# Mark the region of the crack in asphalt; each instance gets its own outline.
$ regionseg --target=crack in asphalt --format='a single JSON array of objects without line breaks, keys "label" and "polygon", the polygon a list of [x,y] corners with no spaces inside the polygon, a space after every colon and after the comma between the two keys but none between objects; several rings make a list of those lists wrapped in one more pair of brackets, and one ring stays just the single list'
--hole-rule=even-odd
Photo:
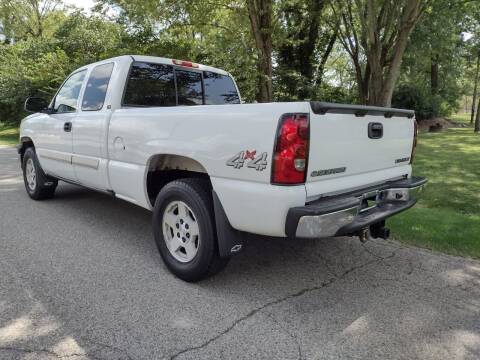
[{"label": "crack in asphalt", "polygon": [[361,242],[360,245],[367,253],[380,260],[384,259],[381,256],[377,254],[366,246],[366,244]]},{"label": "crack in asphalt", "polygon": [[278,327],[294,341],[297,346],[298,358],[298,360],[303,360],[304,358],[301,344],[298,338],[295,334],[291,332],[276,319],[274,315],[268,312],[266,312],[267,317],[271,319]]},{"label": "crack in asphalt", "polygon": [[249,319],[258,313],[267,308],[295,298],[300,297],[308,293],[325,288],[333,284],[337,281],[342,279],[347,275],[355,271],[368,266],[372,264],[381,262],[394,257],[399,249],[395,249],[390,255],[383,257],[377,255],[374,260],[368,261],[360,265],[351,267],[340,275],[336,275],[328,280],[320,284],[313,287],[305,288],[297,292],[266,303],[252,310],[245,315],[236,320],[224,330],[199,345],[186,348],[177,352],[169,357],[170,360],[175,359],[181,355],[190,352],[202,349],[214,342],[228,333],[241,323]]},{"label": "crack in asphalt", "polygon": [[280,303],[293,298],[301,296],[308,292],[321,289],[330,285],[338,279],[334,277],[323,283],[314,287],[310,288],[303,289],[298,292],[276,300],[268,302],[261,306],[252,310],[245,315],[241,317],[236,320],[228,327],[223,331],[201,344],[197,346],[190,347],[180,351],[172,355],[169,359],[172,360],[185,353],[201,349],[207,346],[221,337],[227,334],[239,324],[252,317],[256,314],[262,310],[266,308]]},{"label": "crack in asphalt", "polygon": [[326,258],[319,254],[316,254],[316,257],[320,259],[324,262],[324,265],[328,272],[335,277],[339,276],[338,275],[335,270],[331,267]]}]

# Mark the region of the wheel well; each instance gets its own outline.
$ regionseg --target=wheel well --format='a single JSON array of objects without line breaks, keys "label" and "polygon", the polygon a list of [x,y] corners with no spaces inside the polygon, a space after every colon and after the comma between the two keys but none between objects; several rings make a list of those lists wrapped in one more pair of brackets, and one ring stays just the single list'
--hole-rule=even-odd
[{"label": "wheel well", "polygon": [[152,206],[154,205],[157,195],[165,185],[172,181],[183,178],[201,178],[206,179],[210,184],[210,179],[206,170],[198,161],[184,156],[165,154],[160,154],[152,157],[149,162],[146,184],[149,199]]},{"label": "wheel well", "polygon": [[33,141],[30,138],[26,137],[22,137],[21,140],[21,146],[18,151],[20,155],[21,159],[21,161],[23,161],[23,157],[26,149],[31,147],[34,148],[35,148]]}]

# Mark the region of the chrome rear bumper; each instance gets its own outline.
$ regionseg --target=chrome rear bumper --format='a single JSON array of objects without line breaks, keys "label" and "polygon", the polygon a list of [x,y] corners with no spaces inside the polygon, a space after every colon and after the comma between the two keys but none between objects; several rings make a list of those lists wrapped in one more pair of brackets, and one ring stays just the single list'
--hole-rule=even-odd
[{"label": "chrome rear bumper", "polygon": [[387,183],[376,187],[353,192],[349,194],[321,199],[301,207],[292,208],[288,212],[285,231],[288,237],[309,238],[318,238],[348,235],[386,219],[413,206],[427,183],[427,179],[418,177]]}]

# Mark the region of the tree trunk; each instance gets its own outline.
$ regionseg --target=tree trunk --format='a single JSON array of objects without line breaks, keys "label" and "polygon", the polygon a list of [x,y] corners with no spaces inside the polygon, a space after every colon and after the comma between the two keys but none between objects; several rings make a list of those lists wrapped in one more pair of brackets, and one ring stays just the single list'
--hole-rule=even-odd
[{"label": "tree trunk", "polygon": [[337,32],[334,32],[330,38],[329,42],[325,51],[322,55],[322,56],[319,67],[318,66],[317,77],[317,86],[320,87],[323,81],[323,77],[326,63],[333,49],[337,39]]},{"label": "tree trunk", "polygon": [[[473,124],[475,116],[475,107],[477,95],[479,77],[480,59],[480,48],[477,55],[476,70],[476,72],[474,80],[474,87],[472,104],[470,124]],[[479,110],[477,106],[477,114]]]},{"label": "tree trunk", "polygon": [[273,0],[247,0],[247,7],[253,36],[256,44],[258,55],[257,67],[258,73],[258,85],[257,102],[271,102],[273,98],[272,71],[272,22]]},{"label": "tree trunk", "polygon": [[431,94],[433,95],[437,95],[438,93],[439,86],[438,79],[438,62],[439,56],[434,54],[431,58]]},{"label": "tree trunk", "polygon": [[[342,38],[341,43],[349,54],[354,64],[360,101],[372,105],[390,107],[394,89],[400,74],[402,61],[410,35],[421,14],[426,8],[427,0],[411,0],[397,1],[400,5],[391,5],[397,2],[370,0],[338,0],[331,3],[332,8],[337,17],[341,19],[343,24],[339,29]],[[365,72],[362,76],[362,68],[357,64],[362,57],[366,58]],[[400,19],[395,22],[390,19]],[[370,71],[367,77],[367,69]]]},{"label": "tree trunk", "polygon": [[281,37],[277,48],[278,78],[286,93],[290,96],[299,100],[311,99],[320,85],[325,64],[333,48],[336,38],[336,29],[326,32],[319,29],[326,20],[322,15],[328,0],[290,0],[278,2],[278,22],[284,33]]},{"label": "tree trunk", "polygon": [[399,30],[398,38],[393,50],[392,59],[387,71],[387,75],[384,84],[383,91],[383,95],[379,103],[374,105],[390,107],[394,89],[396,83],[400,74],[401,66],[403,58],[408,42],[411,33],[418,19],[420,12],[420,1],[416,0],[410,0],[406,8],[402,17],[402,24]]},{"label": "tree trunk", "polygon": [[370,67],[367,62],[364,72],[359,61],[359,60],[354,58],[353,60],[357,85],[358,98],[359,102],[363,105],[367,105],[369,101],[368,97],[369,95],[369,85],[371,77]]},{"label": "tree trunk", "polygon": [[480,100],[479,98],[478,104],[476,115],[474,130],[475,133],[479,133],[480,131],[480,111],[478,111],[479,108],[480,110]]},{"label": "tree trunk", "polygon": [[384,85],[383,70],[381,65],[376,56],[372,56],[369,64],[371,69],[371,73],[370,80],[368,88],[368,104],[376,106],[386,106],[383,104],[384,90]]},{"label": "tree trunk", "polygon": [[301,87],[297,97],[302,100],[311,98],[313,94],[313,83],[315,58],[314,54],[317,46],[319,35],[320,22],[322,18],[322,12],[326,1],[312,0],[308,2],[308,11],[310,15],[309,21],[305,21],[305,28],[300,28],[299,36],[300,44],[297,52],[297,66],[299,66],[299,71],[303,78],[306,84],[306,86]]}]

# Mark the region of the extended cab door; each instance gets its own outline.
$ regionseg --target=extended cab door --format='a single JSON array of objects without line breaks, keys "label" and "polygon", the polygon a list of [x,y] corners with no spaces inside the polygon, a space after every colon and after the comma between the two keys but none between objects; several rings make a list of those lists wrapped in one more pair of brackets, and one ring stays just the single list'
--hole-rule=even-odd
[{"label": "extended cab door", "polygon": [[63,84],[52,101],[50,107],[52,111],[44,116],[42,120],[42,125],[37,134],[35,141],[36,151],[43,169],[48,174],[68,180],[76,180],[71,162],[72,148],[72,126],[78,110],[79,95],[86,75],[86,70],[81,70],[72,74]]},{"label": "extended cab door", "polygon": [[72,162],[77,182],[83,185],[101,190],[108,190],[108,180],[107,171],[108,153],[107,144],[108,122],[112,112],[111,107],[106,101],[107,91],[114,66],[113,61],[95,66],[90,70],[83,95],[79,112],[73,123],[73,149]]}]

